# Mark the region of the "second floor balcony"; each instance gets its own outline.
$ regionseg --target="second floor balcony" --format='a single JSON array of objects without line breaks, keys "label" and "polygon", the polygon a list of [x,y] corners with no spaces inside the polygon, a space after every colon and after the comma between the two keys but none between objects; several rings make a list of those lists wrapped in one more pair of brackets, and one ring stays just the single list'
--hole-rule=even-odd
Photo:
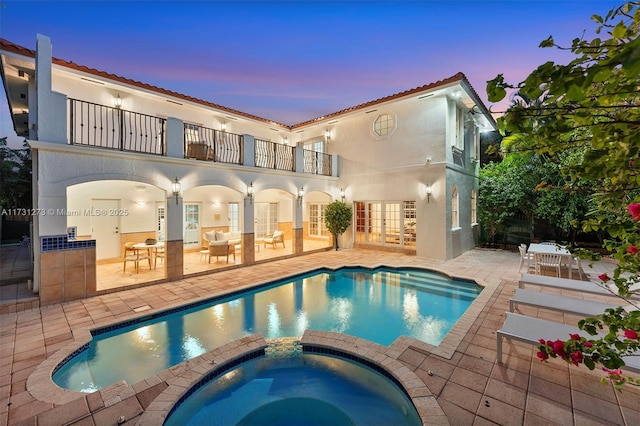
[{"label": "second floor balcony", "polygon": [[69,144],[164,156],[180,157],[190,159],[301,173],[330,176],[337,176],[334,159],[329,154],[277,143],[247,135],[241,135],[229,132],[186,123],[176,118],[163,118],[75,99],[69,99]]}]

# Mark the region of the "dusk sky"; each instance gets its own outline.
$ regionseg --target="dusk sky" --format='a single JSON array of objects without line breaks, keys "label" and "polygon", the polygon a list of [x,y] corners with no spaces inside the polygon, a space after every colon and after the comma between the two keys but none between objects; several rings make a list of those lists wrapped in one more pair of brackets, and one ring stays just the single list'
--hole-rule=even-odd
[{"label": "dusk sky", "polygon": [[[23,1],[0,0],[0,37],[34,50],[36,33],[51,37],[55,57],[199,98],[289,125],[298,123],[368,101],[426,84],[463,72],[489,108],[500,112],[506,106],[487,103],[486,82],[501,73],[512,83],[522,81],[534,68],[548,60],[565,64],[573,58],[570,52],[537,48],[540,42],[552,34],[558,44],[568,46],[586,30],[590,39],[596,26],[589,18],[594,14],[604,15],[622,1],[458,1],[454,0],[394,2],[355,1],[328,2],[322,1],[251,2],[185,1]],[[0,89],[0,136],[9,136],[13,146],[21,146],[22,139],[16,139],[9,116],[4,89]]]}]

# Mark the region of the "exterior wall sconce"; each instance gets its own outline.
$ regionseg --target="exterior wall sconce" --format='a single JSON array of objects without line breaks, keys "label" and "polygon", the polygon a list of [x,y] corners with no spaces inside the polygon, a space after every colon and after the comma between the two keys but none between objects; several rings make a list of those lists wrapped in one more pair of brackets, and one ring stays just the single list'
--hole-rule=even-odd
[{"label": "exterior wall sconce", "polygon": [[326,129],[325,132],[325,137],[327,141],[330,141],[331,139],[331,131],[328,129]]},{"label": "exterior wall sconce", "polygon": [[177,206],[178,204],[178,197],[181,191],[181,184],[177,177],[174,180],[171,185],[172,192],[175,197],[176,203]]},{"label": "exterior wall sconce", "polygon": [[425,192],[427,196],[427,201],[429,204],[430,200],[430,196],[432,195],[432,186],[429,184],[427,184],[425,188]]},{"label": "exterior wall sconce", "polygon": [[222,122],[221,126],[221,130],[222,132],[226,132],[227,128],[226,122]]},{"label": "exterior wall sconce", "polygon": [[122,100],[118,93],[117,96],[113,98],[113,103],[115,108],[120,109],[122,105]]},{"label": "exterior wall sconce", "polygon": [[345,200],[345,192],[343,188],[341,188],[340,191],[339,196],[340,194],[341,200],[343,203]]},{"label": "exterior wall sconce", "polygon": [[252,181],[249,186],[247,188],[247,197],[249,198],[251,205],[252,203],[254,192],[254,187]]},{"label": "exterior wall sconce", "polygon": [[305,193],[304,187],[301,187],[299,191],[298,192],[298,202],[301,203],[302,203],[303,198]]}]

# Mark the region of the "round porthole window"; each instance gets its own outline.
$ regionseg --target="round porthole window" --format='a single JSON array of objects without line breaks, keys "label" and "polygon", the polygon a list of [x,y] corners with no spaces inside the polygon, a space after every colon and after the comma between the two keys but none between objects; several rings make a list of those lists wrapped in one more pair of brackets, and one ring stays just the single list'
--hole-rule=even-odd
[{"label": "round porthole window", "polygon": [[373,131],[376,136],[383,137],[390,136],[388,135],[392,134],[396,127],[396,120],[394,115],[388,113],[378,114],[373,123]]}]

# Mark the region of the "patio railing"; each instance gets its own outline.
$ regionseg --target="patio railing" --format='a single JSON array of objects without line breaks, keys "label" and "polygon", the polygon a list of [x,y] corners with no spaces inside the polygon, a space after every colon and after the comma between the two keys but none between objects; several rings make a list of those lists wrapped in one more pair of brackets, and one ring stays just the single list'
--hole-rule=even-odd
[{"label": "patio railing", "polygon": [[[79,145],[167,156],[167,126],[174,126],[166,119],[75,99],[69,99],[69,144]],[[191,124],[181,123],[183,127],[183,148],[184,158],[242,165],[251,163],[245,160],[245,139],[242,135]],[[332,176],[332,156],[325,153],[302,149],[302,164],[296,164],[297,151],[302,148],[255,138],[254,145],[254,163],[255,167],[328,176]],[[170,155],[182,154],[170,150]],[[174,130],[170,127],[170,133],[175,135]]]},{"label": "patio railing", "polygon": [[69,99],[70,105],[70,116],[69,138],[70,144],[91,146],[124,151],[129,151],[160,155],[166,155],[166,119],[133,112],[75,99]]},{"label": "patio railing", "polygon": [[184,124],[184,148],[185,158],[194,158],[200,160],[211,161],[234,164],[243,164],[243,151],[244,139],[242,135],[235,134],[195,125],[188,124]]},{"label": "patio railing", "polygon": [[258,167],[289,171],[295,171],[295,147],[259,139],[255,139],[255,166]]},{"label": "patio railing", "polygon": [[331,160],[331,155],[325,153],[308,150],[304,150],[303,154],[304,162],[304,173],[316,174],[318,175],[331,176],[332,169]]}]

